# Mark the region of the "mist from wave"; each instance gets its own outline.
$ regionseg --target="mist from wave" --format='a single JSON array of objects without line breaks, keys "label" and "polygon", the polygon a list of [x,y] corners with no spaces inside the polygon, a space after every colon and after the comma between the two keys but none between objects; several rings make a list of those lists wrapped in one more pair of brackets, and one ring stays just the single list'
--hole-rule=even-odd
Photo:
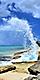
[{"label": "mist from wave", "polygon": [[[37,55],[38,45],[36,44],[36,41],[33,35],[33,33],[32,33],[32,28],[31,25],[28,24],[28,22],[26,20],[21,20],[17,18],[13,18],[13,17],[8,22],[12,26],[10,27],[9,28],[7,27],[7,29],[10,29],[11,30],[12,27],[13,27],[13,29],[15,28],[18,31],[20,30],[20,33],[21,31],[26,30],[26,33],[24,34],[24,43],[23,43],[23,46],[24,48],[23,49],[26,49],[26,46],[27,46],[26,41],[27,37],[30,42],[31,42],[30,48],[31,47],[31,51],[25,52],[21,56],[21,57],[15,60],[15,59],[14,59],[8,62],[8,64],[12,62],[22,62],[22,61],[37,61],[38,58],[38,54]],[[17,50],[21,48],[22,49],[22,47],[18,48]],[[16,50],[15,46],[14,47],[15,49],[14,50]],[[7,48],[7,51],[8,51],[8,48]],[[5,65],[8,65],[5,63]],[[10,50],[12,50],[10,49]],[[13,26],[14,26],[14,27]],[[28,44],[29,45],[29,44]],[[6,49],[5,49],[6,50]]]}]

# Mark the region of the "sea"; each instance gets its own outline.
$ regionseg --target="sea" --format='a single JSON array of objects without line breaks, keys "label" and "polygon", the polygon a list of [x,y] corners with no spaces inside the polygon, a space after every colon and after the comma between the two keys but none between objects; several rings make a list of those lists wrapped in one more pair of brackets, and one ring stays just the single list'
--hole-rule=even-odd
[{"label": "sea", "polygon": [[[2,57],[7,55],[8,56],[14,54],[15,54],[15,52],[25,49],[24,46],[18,45],[19,46],[15,45],[17,46],[11,45],[0,45],[0,58]],[[36,54],[36,50],[34,48],[30,53],[29,51],[25,53],[25,51],[23,54],[21,58],[17,60],[20,61],[37,61],[38,55]],[[10,64],[11,63],[13,62],[11,61],[16,62],[15,60],[9,61],[4,61],[2,60],[1,62],[1,58],[0,61],[0,66],[5,66]],[[30,48],[28,47],[27,45],[26,49]],[[28,54],[27,55],[27,53],[28,53]],[[5,59],[5,58],[4,57],[4,59]]]},{"label": "sea", "polygon": [[[25,48],[21,45],[0,45],[0,57],[7,56],[9,56],[13,54],[17,51],[24,49]],[[1,60],[3,61],[0,60],[0,66],[4,66],[9,65],[10,62],[9,61],[5,61]]]},{"label": "sea", "polygon": [[18,45],[0,45],[0,56],[6,55],[10,55],[16,52],[16,51],[24,49],[25,48],[21,45],[16,46]]}]

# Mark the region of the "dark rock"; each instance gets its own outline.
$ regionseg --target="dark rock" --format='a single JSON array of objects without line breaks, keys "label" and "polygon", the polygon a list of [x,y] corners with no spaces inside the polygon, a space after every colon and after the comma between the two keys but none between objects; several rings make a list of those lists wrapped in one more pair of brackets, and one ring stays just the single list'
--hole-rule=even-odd
[{"label": "dark rock", "polygon": [[40,48],[40,41],[36,41],[36,42]]},{"label": "dark rock", "polygon": [[15,70],[17,68],[14,66],[9,66],[7,67],[6,67],[2,70],[0,70],[0,74],[10,71]]},{"label": "dark rock", "polygon": [[31,80],[32,78],[30,75],[29,77],[24,79],[25,80]]},{"label": "dark rock", "polygon": [[22,56],[17,56],[13,57],[13,59],[17,59],[21,57]]},{"label": "dark rock", "polygon": [[8,61],[12,60],[11,56],[0,56],[0,61]]},{"label": "dark rock", "polygon": [[28,76],[30,77],[23,79],[26,80],[40,80],[36,77]]},{"label": "dark rock", "polygon": [[23,54],[24,52],[23,50],[22,52],[18,52],[13,55],[16,55]]},{"label": "dark rock", "polygon": [[35,75],[39,74],[38,73],[29,68],[28,67],[28,72],[29,70],[30,74]]},{"label": "dark rock", "polygon": [[37,63],[28,68],[28,71],[31,73],[29,74],[38,75],[40,72],[40,61],[37,61],[39,62],[35,62]]},{"label": "dark rock", "polygon": [[38,57],[38,60],[40,60],[40,54]]},{"label": "dark rock", "polygon": [[14,56],[17,55],[25,53],[31,50],[31,48],[27,49],[29,50],[23,50],[15,53]]}]

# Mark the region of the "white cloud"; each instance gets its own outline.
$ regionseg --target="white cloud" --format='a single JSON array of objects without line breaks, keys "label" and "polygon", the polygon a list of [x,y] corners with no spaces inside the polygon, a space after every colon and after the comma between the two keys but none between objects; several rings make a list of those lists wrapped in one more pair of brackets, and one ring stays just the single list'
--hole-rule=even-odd
[{"label": "white cloud", "polygon": [[26,30],[26,27],[27,29],[29,25],[28,21],[19,19],[18,18],[14,18],[12,17],[8,22],[12,27],[11,28],[18,30]]},{"label": "white cloud", "polygon": [[26,30],[26,28],[30,28],[27,26],[30,26],[27,20],[23,20],[16,18],[12,17],[12,18],[7,21],[8,20],[4,18],[3,19],[5,22],[6,20],[8,24],[4,25],[2,25],[0,26],[0,30],[16,30],[17,31]]},{"label": "white cloud", "polygon": [[[8,25],[3,26],[5,27],[1,26],[0,29],[1,30],[12,30],[13,31],[14,30],[19,31],[26,30],[26,35],[25,33],[24,38],[27,37],[28,37],[28,39],[32,42],[30,43],[35,44],[34,36],[33,35],[31,27],[28,22],[29,21],[18,19],[19,18],[14,18],[12,17],[11,19],[7,21],[8,23]],[[4,18],[4,20],[5,20],[5,19]]]},{"label": "white cloud", "polygon": [[24,12],[32,13],[34,17],[35,17],[39,18],[40,16],[40,0],[23,0],[19,2],[20,3],[15,6],[17,6]]},{"label": "white cloud", "polygon": [[26,30],[26,35],[25,33],[24,38],[27,37],[28,37],[28,38],[34,46],[35,42],[36,43],[34,39],[34,37],[32,31],[31,24],[30,26],[27,20],[22,20],[17,18],[13,18],[13,17],[7,22],[11,25],[11,29],[14,30],[14,29],[18,31],[18,30],[22,31],[20,30]]},{"label": "white cloud", "polygon": [[[3,15],[9,15],[10,13],[7,9],[6,11],[7,4],[11,3],[10,4],[13,2],[17,3],[16,4],[15,7],[18,8],[18,7],[24,12],[29,12],[30,14],[30,11],[33,15],[35,17],[39,18],[40,16],[40,0],[1,0],[2,2],[2,7],[0,7],[1,11],[0,12],[1,17]],[[4,3],[5,3],[5,4],[4,5]]]},{"label": "white cloud", "polygon": [[0,6],[0,17],[4,17],[10,14],[10,13],[6,8],[6,4],[4,3],[3,2]]}]

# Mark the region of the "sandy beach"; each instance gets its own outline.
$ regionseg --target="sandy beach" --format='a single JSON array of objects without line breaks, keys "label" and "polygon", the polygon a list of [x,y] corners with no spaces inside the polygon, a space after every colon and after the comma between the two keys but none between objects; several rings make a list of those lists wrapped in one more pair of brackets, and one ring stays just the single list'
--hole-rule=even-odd
[{"label": "sandy beach", "polygon": [[0,80],[23,80],[29,76],[30,75],[28,71],[28,67],[29,67],[34,64],[36,63],[34,62],[32,63],[20,63],[16,64],[18,63],[12,65],[15,66],[16,66],[16,70],[9,71],[5,73],[0,74]]}]

